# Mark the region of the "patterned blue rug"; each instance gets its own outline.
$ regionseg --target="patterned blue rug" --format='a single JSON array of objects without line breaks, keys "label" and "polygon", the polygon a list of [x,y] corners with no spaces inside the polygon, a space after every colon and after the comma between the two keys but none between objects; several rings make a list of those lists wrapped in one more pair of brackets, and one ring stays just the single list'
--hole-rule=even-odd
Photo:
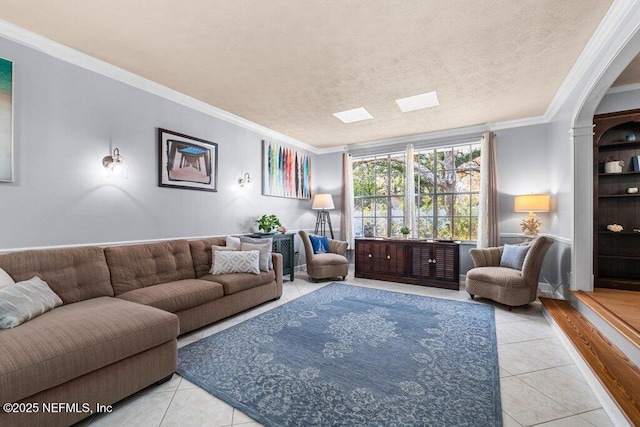
[{"label": "patterned blue rug", "polygon": [[493,307],[488,306],[339,284],[332,284],[228,329],[179,349],[178,374],[266,426],[352,426],[356,425],[405,426],[502,426],[496,339]]}]

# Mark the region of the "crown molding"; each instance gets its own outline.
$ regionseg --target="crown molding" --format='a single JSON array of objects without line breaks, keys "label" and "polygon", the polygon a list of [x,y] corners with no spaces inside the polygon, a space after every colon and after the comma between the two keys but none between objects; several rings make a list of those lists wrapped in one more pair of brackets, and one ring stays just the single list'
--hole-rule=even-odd
[{"label": "crown molding", "polygon": [[544,115],[547,122],[551,120],[567,100],[574,89],[579,85],[581,80],[585,77],[593,66],[600,58],[608,43],[626,23],[626,21],[633,15],[632,10],[638,7],[638,0],[615,0],[603,19],[598,26],[590,39],[556,93]]},{"label": "crown molding", "polygon": [[280,142],[293,145],[319,155],[321,150],[303,142],[199,100],[108,63],[5,21],[0,20],[0,36],[56,58],[155,95],[169,100],[181,105],[257,133],[267,138],[272,138]]},{"label": "crown molding", "polygon": [[[465,127],[424,133],[331,147],[318,148],[226,111],[115,66],[0,19],[0,36],[78,66],[169,100],[189,108],[236,125],[280,142],[290,144],[318,155],[375,148],[391,145],[424,141],[435,141],[464,136],[468,136],[484,132],[549,123],[598,58],[608,41],[619,29],[629,17],[630,13],[638,4],[637,0],[615,0],[611,7],[587,44],[553,98],[544,115],[526,118],[493,123],[488,123]],[[607,94],[640,89],[640,84],[633,84],[609,89]]]}]

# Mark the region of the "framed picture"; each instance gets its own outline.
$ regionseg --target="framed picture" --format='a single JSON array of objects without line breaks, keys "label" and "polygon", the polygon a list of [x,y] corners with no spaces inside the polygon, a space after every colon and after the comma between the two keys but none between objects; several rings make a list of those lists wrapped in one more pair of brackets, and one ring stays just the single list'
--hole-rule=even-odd
[{"label": "framed picture", "polygon": [[307,153],[276,143],[263,140],[263,195],[281,197],[303,199],[311,199],[311,158]]},{"label": "framed picture", "polygon": [[0,58],[0,182],[13,182],[13,136],[12,132],[13,114],[13,65],[12,61],[6,59]]},{"label": "framed picture", "polygon": [[217,192],[217,181],[218,145],[212,142],[163,129],[159,129],[158,135],[160,152],[159,159],[159,185],[163,187],[170,187]]}]

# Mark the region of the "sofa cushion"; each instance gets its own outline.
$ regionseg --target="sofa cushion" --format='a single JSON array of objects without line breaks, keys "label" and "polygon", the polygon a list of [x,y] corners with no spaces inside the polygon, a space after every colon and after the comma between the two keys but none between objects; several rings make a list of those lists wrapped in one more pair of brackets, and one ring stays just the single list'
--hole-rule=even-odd
[{"label": "sofa cushion", "polygon": [[193,279],[188,279],[160,284],[131,291],[118,295],[118,298],[158,308],[173,313],[200,305],[219,298],[223,298],[224,294],[222,285],[205,280]]},{"label": "sofa cushion", "polygon": [[271,270],[267,272],[260,272],[260,274],[240,273],[213,275],[206,275],[200,278],[203,279],[219,283],[223,286],[225,295],[228,295],[248,289],[260,286],[275,281],[275,270]]},{"label": "sofa cushion", "polygon": [[154,308],[111,297],[101,297],[61,306],[15,328],[0,331],[0,346],[2,357],[0,368],[0,402],[14,402],[129,357],[167,342],[176,338],[179,332],[179,323],[176,315]]},{"label": "sofa cushion", "polygon": [[1,267],[0,270],[0,288],[15,284],[15,282],[8,273],[6,273]]},{"label": "sofa cushion", "polygon": [[256,244],[243,242],[241,245],[241,251],[254,251],[254,250],[259,252],[259,271],[267,271],[273,268],[271,255],[272,251],[272,243]]},{"label": "sofa cushion", "polygon": [[246,273],[259,274],[260,272],[259,264],[260,252],[257,250],[253,250],[249,251],[234,251],[218,252],[214,258],[212,269],[212,274],[216,275],[236,273]]},{"label": "sofa cushion", "polygon": [[46,282],[49,286],[62,300],[64,304],[68,304],[92,298],[103,296],[113,296],[114,292],[111,284],[109,271],[102,248],[98,247],[77,247],[77,248],[42,250],[31,250],[0,255],[0,266],[16,281],[29,280],[36,275]]},{"label": "sofa cushion", "polygon": [[216,237],[214,238],[203,239],[188,241],[197,279],[210,273],[212,266],[212,257],[211,246],[226,246],[226,237]]},{"label": "sofa cushion", "polygon": [[508,287],[521,288],[519,287],[526,288],[528,286],[523,277],[521,271],[506,267],[479,267],[471,269],[467,272],[466,277],[473,280],[486,282],[495,285]]},{"label": "sofa cushion", "polygon": [[236,251],[240,250],[239,247],[237,249],[233,247],[229,246],[222,246],[212,245],[211,247],[212,259],[211,264],[211,268],[209,272],[210,274],[214,274],[213,271],[213,267],[215,264],[216,252],[219,251]]},{"label": "sofa cushion", "polygon": [[49,287],[46,283],[36,276],[31,279],[14,284],[0,289],[0,329],[6,329],[15,327],[44,313],[56,307],[62,305],[62,301]]},{"label": "sofa cushion", "polygon": [[104,250],[108,266],[111,273],[111,281],[116,296],[129,291],[159,284],[186,279],[195,279],[195,274],[189,244],[186,240],[174,240],[148,244],[124,246],[108,247]]}]

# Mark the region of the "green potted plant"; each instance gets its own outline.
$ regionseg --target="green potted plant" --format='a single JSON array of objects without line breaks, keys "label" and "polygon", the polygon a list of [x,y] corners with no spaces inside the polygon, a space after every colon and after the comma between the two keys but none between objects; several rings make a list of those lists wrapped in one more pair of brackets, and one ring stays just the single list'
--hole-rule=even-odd
[{"label": "green potted plant", "polygon": [[267,234],[270,234],[278,228],[276,227],[281,227],[282,225],[279,220],[274,214],[268,215],[265,214],[259,219],[255,221],[258,223],[258,229]]},{"label": "green potted plant", "polygon": [[402,226],[404,227],[401,227],[400,231],[404,238],[407,238],[410,233],[411,230],[406,226]]}]

